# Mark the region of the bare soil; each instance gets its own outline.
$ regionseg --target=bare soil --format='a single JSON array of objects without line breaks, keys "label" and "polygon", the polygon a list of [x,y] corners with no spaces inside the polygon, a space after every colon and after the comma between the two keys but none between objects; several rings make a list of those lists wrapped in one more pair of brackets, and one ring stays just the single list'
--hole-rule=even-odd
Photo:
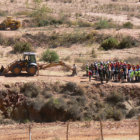
[{"label": "bare soil", "polygon": [[[104,122],[102,122],[103,126],[103,130],[104,138],[106,140],[138,140],[138,121],[136,120],[123,120],[125,121],[115,122],[110,121]],[[36,123],[32,123],[32,131],[31,129],[32,135],[32,139],[37,140],[64,140],[66,139],[66,135],[67,123],[59,122],[55,122],[57,123],[40,123],[42,124]],[[72,140],[95,140],[100,139],[100,126],[99,122],[96,122],[93,121],[89,122],[70,122],[69,125],[69,139]],[[17,124],[13,125],[1,125],[0,128],[0,139],[9,140],[25,140],[29,139],[29,124]]]}]

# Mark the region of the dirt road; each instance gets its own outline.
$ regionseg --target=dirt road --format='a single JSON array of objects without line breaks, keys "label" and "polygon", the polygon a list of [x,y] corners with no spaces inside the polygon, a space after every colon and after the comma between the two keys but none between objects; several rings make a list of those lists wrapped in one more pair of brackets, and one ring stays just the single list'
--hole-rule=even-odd
[{"label": "dirt road", "polygon": [[[5,84],[16,83],[25,82],[23,83],[30,82],[38,82],[53,83],[57,82],[62,83],[69,82],[73,82],[81,84],[98,84],[101,82],[99,81],[98,81],[93,78],[92,77],[92,81],[90,83],[88,77],[82,76],[86,73],[82,72],[80,72],[79,71],[78,76],[71,76],[71,72],[56,71],[50,70],[42,70],[41,72],[40,70],[40,75],[38,76],[29,76],[25,74],[21,74],[20,76],[16,76],[18,77],[9,74],[9,75],[5,77],[6,76],[0,76],[0,84]],[[129,83],[125,82],[127,83],[113,82],[111,81],[107,83],[105,81],[104,84],[108,84],[112,86],[131,86],[129,87],[134,86],[140,87],[140,83]]]},{"label": "dirt road", "polygon": [[[103,122],[103,126],[104,140],[138,140],[138,121],[136,120],[123,120],[125,121],[116,122],[106,121],[108,122]],[[65,140],[66,138],[66,129],[67,124],[62,122],[57,122],[55,123],[44,123],[40,124],[34,123],[32,125],[32,131],[31,129],[32,135],[32,139],[35,140]],[[70,122],[69,127],[69,140],[96,140],[100,138],[100,127],[99,122],[95,122],[93,121],[91,122]],[[29,124],[17,124],[13,125],[1,125],[0,128],[0,139],[3,140],[28,140],[29,138],[29,129],[28,131]]]}]

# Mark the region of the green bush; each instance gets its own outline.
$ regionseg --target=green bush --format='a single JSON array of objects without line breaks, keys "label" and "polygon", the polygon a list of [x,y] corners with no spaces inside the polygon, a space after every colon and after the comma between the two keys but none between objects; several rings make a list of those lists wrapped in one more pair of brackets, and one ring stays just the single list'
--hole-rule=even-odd
[{"label": "green bush", "polygon": [[59,61],[59,57],[57,53],[54,51],[52,51],[48,49],[48,50],[45,51],[42,55],[41,60],[51,63],[52,62],[58,62]]},{"label": "green bush", "polygon": [[17,41],[13,47],[13,52],[16,53],[20,53],[33,51],[32,45],[31,44],[27,42]]},{"label": "green bush", "polygon": [[117,48],[119,43],[118,40],[112,37],[109,38],[105,40],[101,43],[101,47],[105,50],[108,50]]},{"label": "green bush", "polygon": [[135,39],[129,36],[125,37],[124,37],[119,44],[118,49],[122,49],[127,48],[135,47],[139,45],[139,42]]},{"label": "green bush", "polygon": [[123,24],[123,27],[126,28],[132,29],[133,28],[133,24],[131,22],[127,22]]},{"label": "green bush", "polygon": [[99,22],[95,23],[96,30],[97,29],[104,29],[113,27],[112,23],[111,23],[107,20],[100,20]]}]

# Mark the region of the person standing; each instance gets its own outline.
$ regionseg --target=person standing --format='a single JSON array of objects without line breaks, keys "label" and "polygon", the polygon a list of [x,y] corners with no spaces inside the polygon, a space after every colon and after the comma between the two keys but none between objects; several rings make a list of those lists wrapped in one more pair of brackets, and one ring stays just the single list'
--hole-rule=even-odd
[{"label": "person standing", "polygon": [[72,76],[78,75],[77,74],[77,68],[76,64],[73,64],[72,72]]},{"label": "person standing", "polygon": [[89,78],[89,83],[91,81],[92,73],[92,71],[90,67],[88,72]]}]

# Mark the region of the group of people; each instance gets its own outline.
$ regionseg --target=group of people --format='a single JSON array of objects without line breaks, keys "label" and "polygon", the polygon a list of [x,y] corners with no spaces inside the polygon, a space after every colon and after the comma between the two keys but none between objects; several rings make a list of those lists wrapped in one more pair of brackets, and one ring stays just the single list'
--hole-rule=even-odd
[{"label": "group of people", "polygon": [[93,77],[98,80],[99,79],[103,84],[103,80],[104,81],[108,82],[110,80],[114,81],[118,82],[116,81],[125,82],[140,82],[140,65],[136,64],[138,65],[134,65],[121,61],[117,61],[113,62],[107,61],[109,62],[96,62],[89,64],[91,65],[87,64],[86,67],[86,76],[89,76],[89,80],[90,82],[92,77]]}]

